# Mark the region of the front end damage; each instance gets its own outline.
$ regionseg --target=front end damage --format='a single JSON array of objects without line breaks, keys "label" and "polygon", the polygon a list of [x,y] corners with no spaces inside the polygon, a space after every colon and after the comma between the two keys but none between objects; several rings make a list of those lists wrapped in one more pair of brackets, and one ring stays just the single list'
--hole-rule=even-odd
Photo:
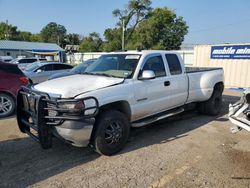
[{"label": "front end damage", "polygon": [[240,100],[238,101],[234,104],[230,104],[229,107],[229,119],[233,125],[231,128],[231,132],[234,133],[235,133],[241,130],[242,129],[244,129],[250,132],[250,90],[246,90]]},{"label": "front end damage", "polygon": [[77,99],[71,98],[72,99],[53,98],[48,94],[29,88],[25,87],[21,87],[18,93],[17,98],[17,120],[19,128],[21,132],[26,133],[32,138],[37,141],[41,144],[42,148],[47,149],[52,146],[52,137],[56,136],[66,142],[78,147],[87,146],[89,142],[91,135],[93,126],[95,121],[95,117],[98,112],[99,105],[97,99],[93,97],[89,97]]}]

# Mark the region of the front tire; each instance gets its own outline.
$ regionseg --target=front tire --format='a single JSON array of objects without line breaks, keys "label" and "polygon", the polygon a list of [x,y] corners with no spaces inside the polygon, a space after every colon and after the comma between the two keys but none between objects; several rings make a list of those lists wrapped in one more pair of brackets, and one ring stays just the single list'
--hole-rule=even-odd
[{"label": "front tire", "polygon": [[97,118],[95,134],[94,135],[93,144],[97,152],[102,155],[107,155],[109,156],[114,154],[118,152],[122,149],[123,149],[129,137],[130,129],[130,124],[128,118],[122,113],[118,111],[112,110],[108,110],[110,111],[105,111]]},{"label": "front tire", "polygon": [[3,93],[0,93],[0,118],[8,117],[9,116],[13,114],[15,110],[15,101],[13,97],[11,95]]}]

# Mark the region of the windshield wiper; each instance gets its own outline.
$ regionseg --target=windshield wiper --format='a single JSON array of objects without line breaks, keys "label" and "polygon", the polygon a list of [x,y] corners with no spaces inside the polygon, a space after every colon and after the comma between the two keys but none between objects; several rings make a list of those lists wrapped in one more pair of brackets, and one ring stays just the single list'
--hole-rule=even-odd
[{"label": "windshield wiper", "polygon": [[96,73],[88,72],[84,72],[80,74],[93,75],[97,75],[109,77],[115,77],[113,76],[108,74],[102,73]]},{"label": "windshield wiper", "polygon": [[97,75],[109,77],[115,77],[111,75],[110,74],[102,73],[94,73]]}]

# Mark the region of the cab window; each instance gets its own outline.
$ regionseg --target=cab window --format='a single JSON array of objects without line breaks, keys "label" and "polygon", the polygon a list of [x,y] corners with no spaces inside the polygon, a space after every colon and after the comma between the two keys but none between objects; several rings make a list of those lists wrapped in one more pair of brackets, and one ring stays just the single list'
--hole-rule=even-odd
[{"label": "cab window", "polygon": [[171,75],[177,75],[182,73],[182,70],[181,65],[179,59],[176,54],[166,54],[165,57],[166,57],[170,72]]},{"label": "cab window", "polygon": [[148,58],[144,65],[143,70],[142,68],[142,73],[145,70],[150,70],[154,71],[156,77],[159,77],[166,76],[166,73],[163,60],[161,55],[157,56],[156,56]]}]

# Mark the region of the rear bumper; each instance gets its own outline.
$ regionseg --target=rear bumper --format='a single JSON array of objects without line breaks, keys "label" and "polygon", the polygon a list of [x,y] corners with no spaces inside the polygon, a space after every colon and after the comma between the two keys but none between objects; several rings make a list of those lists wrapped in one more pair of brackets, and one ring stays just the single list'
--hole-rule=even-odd
[{"label": "rear bumper", "polygon": [[[39,92],[26,87],[22,87],[19,91],[17,97],[17,120],[19,128],[22,132],[26,133],[41,144],[42,148],[47,149],[52,146],[52,139],[53,135],[64,140],[72,145],[80,147],[88,145],[92,132],[93,126],[95,122],[95,117],[98,112],[99,106],[97,99],[93,97],[89,97],[80,99],[61,99],[51,98],[48,94]],[[79,102],[83,102],[84,105],[80,108],[74,108]]]}]

